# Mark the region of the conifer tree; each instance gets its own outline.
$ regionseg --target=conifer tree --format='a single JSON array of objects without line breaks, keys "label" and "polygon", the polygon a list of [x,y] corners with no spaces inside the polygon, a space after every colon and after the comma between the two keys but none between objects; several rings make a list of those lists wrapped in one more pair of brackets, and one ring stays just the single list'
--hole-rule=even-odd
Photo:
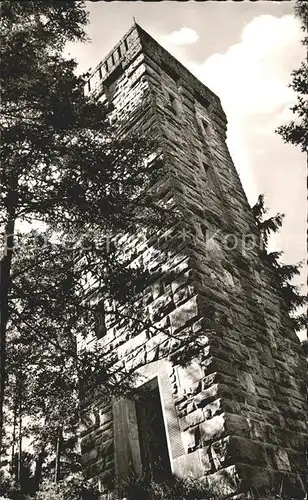
[{"label": "conifer tree", "polygon": [[[72,336],[56,338],[55,322],[64,318],[71,321],[61,332],[67,332],[77,314],[77,279],[74,274],[76,255],[64,245],[56,258],[56,246],[34,244],[36,249],[27,247],[26,260],[18,250],[22,236],[16,232],[22,223],[42,223],[57,231],[58,237],[87,241],[87,247],[92,245],[96,232],[103,238],[122,230],[129,232],[139,226],[159,222],[159,216],[149,197],[144,194],[146,186],[154,182],[158,166],[153,162],[151,168],[146,160],[153,151],[153,144],[143,138],[131,136],[119,139],[107,120],[107,110],[99,103],[84,95],[85,76],[75,76],[76,62],[63,57],[62,52],[66,42],[84,40],[87,17],[84,1],[59,1],[53,0],[13,1],[5,0],[1,3],[2,127],[0,185],[0,221],[3,241],[0,275],[1,320],[0,325],[1,354],[0,407],[0,432],[2,437],[3,425],[3,405],[7,375],[6,364],[7,332],[10,331],[12,341],[32,342],[34,331],[41,335],[42,346],[41,361],[46,353],[47,340],[57,345],[58,350],[74,359],[74,348]],[[112,276],[112,269],[125,274],[123,263],[119,262],[115,253],[106,257],[107,252],[104,246],[100,249],[101,269],[108,268],[108,276]],[[71,307],[64,305],[62,317],[59,310],[60,299],[70,295],[73,300]],[[113,277],[114,290],[121,287]],[[61,269],[61,262],[66,263],[65,271]],[[91,261],[99,268],[98,260]],[[57,294],[58,304],[53,306]]]},{"label": "conifer tree", "polygon": [[[307,152],[308,142],[308,104],[307,100],[308,92],[308,63],[306,58],[301,64],[299,68],[295,70],[291,73],[292,79],[290,86],[297,94],[297,102],[291,109],[295,116],[295,120],[293,120],[289,123],[278,127],[277,131],[281,136],[285,142],[293,144],[300,147],[303,152]],[[299,18],[304,36],[302,42],[307,51],[308,43],[308,4],[306,0],[296,0],[295,7],[295,15]]]},{"label": "conifer tree", "polygon": [[302,294],[297,286],[292,283],[293,276],[300,275],[301,263],[295,264],[282,264],[279,259],[283,255],[282,251],[268,252],[268,244],[270,235],[279,231],[283,222],[284,214],[279,213],[272,217],[266,218],[266,214],[269,210],[265,205],[263,194],[260,194],[256,203],[252,208],[253,214],[260,232],[263,244],[262,257],[273,269],[277,280],[278,285],[281,290],[286,309],[291,316],[293,324],[295,330],[298,331],[307,326],[306,314],[294,315],[298,309],[306,304],[307,300],[306,296]]}]

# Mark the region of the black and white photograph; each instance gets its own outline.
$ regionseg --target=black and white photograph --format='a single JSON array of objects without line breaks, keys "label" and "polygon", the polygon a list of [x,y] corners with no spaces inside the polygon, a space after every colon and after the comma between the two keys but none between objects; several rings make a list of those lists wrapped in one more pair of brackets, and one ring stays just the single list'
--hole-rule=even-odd
[{"label": "black and white photograph", "polygon": [[307,295],[308,0],[107,1],[103,0],[1,0],[0,5],[1,38],[0,295],[0,500],[308,500],[307,368],[308,364]]}]

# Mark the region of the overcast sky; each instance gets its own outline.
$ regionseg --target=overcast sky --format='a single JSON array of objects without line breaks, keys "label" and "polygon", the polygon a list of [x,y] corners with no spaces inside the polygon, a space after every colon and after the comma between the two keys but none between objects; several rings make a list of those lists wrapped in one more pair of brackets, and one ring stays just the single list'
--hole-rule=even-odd
[{"label": "overcast sky", "polygon": [[[275,128],[292,118],[292,113],[288,110],[296,98],[289,87],[291,70],[297,68],[306,55],[300,42],[302,34],[298,20],[293,17],[294,2],[259,1],[236,2],[123,2],[86,2],[90,12],[90,23],[87,30],[91,42],[81,45],[69,45],[69,52],[78,60],[81,72],[96,66],[133,24],[133,18],[174,56],[196,75],[199,79],[219,96],[228,118],[228,145],[250,203],[254,204],[259,193],[264,193],[271,214],[279,212],[286,213],[283,228],[278,236],[272,239],[271,249],[285,250],[283,260],[287,263],[294,263],[306,258],[306,157],[296,147],[284,144],[281,138],[275,134]],[[297,283],[307,282],[304,270]]]}]

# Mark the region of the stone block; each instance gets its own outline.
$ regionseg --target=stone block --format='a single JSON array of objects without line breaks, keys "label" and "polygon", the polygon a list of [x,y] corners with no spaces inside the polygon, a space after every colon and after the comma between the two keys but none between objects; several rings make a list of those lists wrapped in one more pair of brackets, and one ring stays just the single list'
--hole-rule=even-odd
[{"label": "stone block", "polygon": [[187,322],[191,320],[198,315],[198,310],[197,301],[196,297],[192,297],[192,298],[179,307],[174,311],[170,315],[170,320],[172,328],[173,333],[179,330],[185,326]]},{"label": "stone block", "polygon": [[154,300],[164,293],[164,290],[163,283],[160,279],[160,281],[157,281],[151,286],[153,298]]},{"label": "stone block", "polygon": [[[244,492],[246,493],[240,493],[242,494],[232,496],[232,500],[253,500],[253,494],[249,492]],[[266,500],[270,500],[269,498]],[[260,497],[259,500],[261,500]]]},{"label": "stone block", "polygon": [[105,426],[106,425],[112,421],[112,411],[110,410],[106,412],[104,407],[102,410],[101,407],[99,411],[100,415],[100,424],[101,426]]},{"label": "stone block", "polygon": [[82,457],[81,458],[82,465],[85,466],[89,463],[93,462],[97,457],[98,455],[98,450],[94,448],[87,453],[83,453]]},{"label": "stone block", "polygon": [[189,453],[190,451],[195,449],[196,445],[196,436],[195,429],[189,429],[187,430],[182,432],[181,435],[182,440],[184,449],[186,453]]},{"label": "stone block", "polygon": [[231,437],[230,444],[230,452],[232,459],[235,463],[246,463],[259,466],[266,467],[270,464],[267,458],[266,450],[263,443],[254,441],[249,439],[237,437]]},{"label": "stone block", "polygon": [[171,293],[167,292],[157,298],[156,299],[155,301],[151,303],[150,308],[152,313],[152,317],[154,322],[158,321],[172,310],[175,306],[173,302]]},{"label": "stone block", "polygon": [[179,477],[187,477],[191,476],[197,478],[203,476],[205,471],[201,462],[199,450],[196,450],[195,452],[183,455],[172,461],[172,465],[174,474]]},{"label": "stone block", "polygon": [[[238,378],[238,370],[235,363],[230,359],[230,353],[220,350],[218,353],[216,350],[212,349],[211,367],[209,368],[213,371],[227,375],[231,378],[232,382],[240,388],[240,384]],[[224,355],[225,359],[218,357]]]},{"label": "stone block", "polygon": [[197,425],[201,423],[205,420],[204,413],[201,409],[197,409],[179,420],[180,428],[180,429],[184,431],[189,428]]},{"label": "stone block", "polygon": [[223,412],[222,401],[221,399],[218,399],[206,405],[203,409],[204,416],[206,420],[208,420],[217,415]]},{"label": "stone block", "polygon": [[195,396],[194,401],[197,407],[203,407],[205,406],[217,398],[219,394],[219,388],[218,384],[215,384],[210,387],[201,391],[200,393]]},{"label": "stone block", "polygon": [[256,392],[256,386],[253,380],[253,378],[251,374],[249,373],[242,373],[240,377],[239,376],[239,381],[240,387],[249,392],[253,394],[257,393]]},{"label": "stone block", "polygon": [[190,290],[186,287],[181,289],[180,289],[175,293],[174,294],[173,299],[176,305],[177,306],[181,304],[184,301],[188,300],[190,296]]},{"label": "stone block", "polygon": [[211,491],[221,500],[230,497],[239,492],[241,484],[241,480],[239,474],[235,465],[232,465],[207,476],[204,479],[208,485]]},{"label": "stone block", "polygon": [[165,345],[166,341],[168,341],[168,336],[161,332],[159,333],[158,333],[153,337],[147,341],[145,345],[146,357],[147,362],[151,362],[158,359],[160,349]]},{"label": "stone block", "polygon": [[203,325],[204,321],[203,318],[201,318],[194,322],[192,326],[193,333],[202,332],[203,337],[203,341],[204,345],[207,345],[209,341],[209,337],[203,334],[203,329],[204,329]]},{"label": "stone block", "polygon": [[260,408],[262,410],[266,410],[275,411],[273,402],[267,399],[259,399],[258,402],[258,408]]},{"label": "stone block", "polygon": [[203,446],[220,438],[224,435],[226,431],[225,426],[225,418],[223,413],[222,415],[218,415],[200,424],[199,429],[200,427],[200,439]]},{"label": "stone block", "polygon": [[100,460],[99,460],[85,469],[86,478],[87,477],[91,477],[96,476],[99,474],[103,474],[106,478],[110,478],[112,475],[112,470],[108,469],[107,471],[106,466],[106,462],[104,458]]},{"label": "stone block", "polygon": [[249,439],[231,436],[229,436],[216,442],[211,445],[211,450],[214,464],[217,469],[233,464],[245,463],[267,467],[269,463],[264,445],[259,442],[253,441]]},{"label": "stone block", "polygon": [[212,467],[212,461],[210,456],[208,447],[203,447],[200,449],[196,451],[198,451],[200,460],[204,473],[207,473],[211,471]]},{"label": "stone block", "polygon": [[286,451],[280,448],[276,448],[275,450],[274,457],[276,464],[277,469],[281,471],[291,471],[291,467],[288,454]]},{"label": "stone block", "polygon": [[196,408],[195,402],[192,400],[191,400],[187,403],[186,410],[186,414],[189,414],[195,410]]},{"label": "stone block", "polygon": [[199,393],[201,391],[202,385],[202,379],[200,379],[190,387],[190,393],[191,395],[195,395]]},{"label": "stone block", "polygon": [[281,471],[276,471],[271,468],[265,468],[249,465],[239,464],[237,467],[238,473],[243,482],[243,489],[258,492],[259,497],[268,500],[272,498],[268,496],[268,491],[280,492],[282,486],[283,488],[283,493],[288,498],[297,499],[295,500],[304,499],[306,494],[306,489],[302,479],[298,474],[285,473]]},{"label": "stone block", "polygon": [[264,429],[266,433],[266,442],[269,442],[267,443],[277,445],[279,442],[277,435],[277,431],[275,427],[271,425],[266,425],[265,424]]},{"label": "stone block", "polygon": [[262,441],[266,439],[266,430],[265,425],[264,423],[257,420],[251,418],[247,418],[247,420],[250,432],[250,435],[252,439],[261,440],[263,440]]},{"label": "stone block", "polygon": [[198,360],[192,360],[189,365],[184,367],[178,366],[177,369],[177,375],[179,391],[186,390],[202,379],[203,375],[203,370]]},{"label": "stone block", "polygon": [[244,409],[242,408],[245,408],[245,404],[243,404],[233,399],[229,399],[229,398],[224,397],[222,398],[221,399],[221,406],[222,410],[228,413],[237,414],[243,414]]},{"label": "stone block", "polygon": [[202,389],[207,389],[217,383],[219,378],[219,374],[215,373],[211,373],[203,378],[202,383]]},{"label": "stone block", "polygon": [[113,453],[113,433],[111,433],[110,438],[105,440],[97,447],[100,453],[100,455],[102,455],[106,456]]},{"label": "stone block", "polygon": [[287,452],[289,461],[291,466],[291,471],[294,473],[305,473],[303,474],[307,476],[307,482],[308,480],[308,474],[307,461],[306,450],[296,451],[289,448],[285,450]]},{"label": "stone block", "polygon": [[308,440],[307,435],[306,433],[302,433],[285,431],[285,433],[288,437],[288,441],[290,445],[293,449],[298,450],[306,451],[308,447]]},{"label": "stone block", "polygon": [[[238,388],[237,381],[237,379],[232,377],[226,377],[228,376],[223,374],[220,379],[220,380],[228,382],[226,383],[221,383],[219,386],[219,393],[222,398],[235,401],[239,403],[246,403],[246,400],[248,396],[247,392],[242,389]],[[235,385],[230,385],[233,384]]]},{"label": "stone block", "polygon": [[243,483],[243,488],[247,490],[254,491],[260,493],[265,490],[271,490],[274,484],[275,473],[276,472],[269,468],[262,468],[250,465],[245,465],[241,464],[237,466],[239,474],[242,479]]},{"label": "stone block", "polygon": [[213,462],[215,469],[218,470],[222,468],[223,467],[230,465],[231,456],[230,453],[230,437],[228,437],[217,441],[212,444],[210,448]]},{"label": "stone block", "polygon": [[88,408],[87,410],[82,413],[80,421],[80,432],[81,436],[83,436],[89,433],[98,428],[99,428],[100,424],[100,416],[99,411],[95,408]]},{"label": "stone block", "polygon": [[135,352],[134,355],[130,360],[126,361],[125,366],[126,370],[128,371],[133,370],[145,364],[146,358],[146,352],[144,348],[143,348]]},{"label": "stone block", "polygon": [[127,341],[122,345],[118,347],[117,351],[119,356],[119,358],[121,358],[131,353],[140,346],[141,346],[147,341],[148,335],[146,331],[143,331],[138,335],[132,338]]}]

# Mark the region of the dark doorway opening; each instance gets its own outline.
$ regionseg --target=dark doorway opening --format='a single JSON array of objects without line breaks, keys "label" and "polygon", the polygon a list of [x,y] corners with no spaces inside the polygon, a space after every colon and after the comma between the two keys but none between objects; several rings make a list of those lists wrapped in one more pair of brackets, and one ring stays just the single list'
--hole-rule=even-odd
[{"label": "dark doorway opening", "polygon": [[166,433],[157,378],[144,385],[140,390],[140,394],[137,400],[136,405],[139,435],[142,464],[143,474],[150,480],[157,482],[162,482],[171,477],[171,469],[167,441]]}]

